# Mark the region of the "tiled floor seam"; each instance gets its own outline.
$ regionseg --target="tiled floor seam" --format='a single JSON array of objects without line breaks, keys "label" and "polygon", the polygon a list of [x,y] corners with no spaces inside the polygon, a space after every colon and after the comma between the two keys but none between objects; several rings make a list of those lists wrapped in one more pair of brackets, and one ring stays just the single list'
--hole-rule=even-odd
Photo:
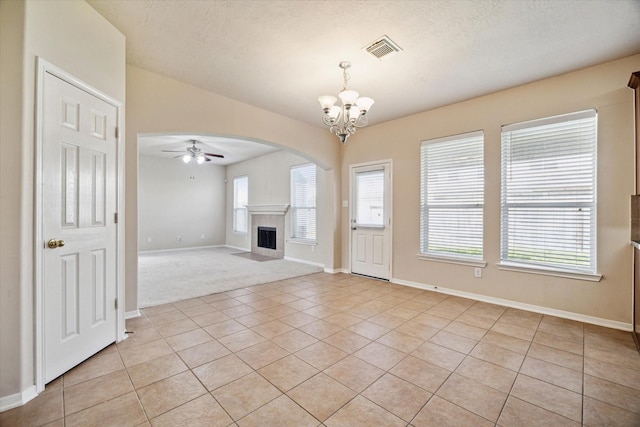
[{"label": "tiled floor seam", "polygon": [[137,401],[141,408],[145,417],[146,422],[150,424],[151,421],[147,413],[147,411],[142,402],[140,399],[140,397],[131,377],[128,367],[124,364],[124,360],[122,360],[122,356],[120,352],[120,350],[116,343],[116,351],[117,351],[126,373],[131,383],[136,396]]}]

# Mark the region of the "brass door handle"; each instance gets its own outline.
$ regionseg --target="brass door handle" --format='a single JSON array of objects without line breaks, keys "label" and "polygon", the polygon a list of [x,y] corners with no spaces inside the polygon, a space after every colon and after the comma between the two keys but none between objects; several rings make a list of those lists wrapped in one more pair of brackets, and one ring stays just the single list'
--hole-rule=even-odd
[{"label": "brass door handle", "polygon": [[65,241],[61,239],[58,240],[54,239],[50,239],[48,242],[48,247],[52,249],[59,248],[57,247],[62,247],[65,245]]}]

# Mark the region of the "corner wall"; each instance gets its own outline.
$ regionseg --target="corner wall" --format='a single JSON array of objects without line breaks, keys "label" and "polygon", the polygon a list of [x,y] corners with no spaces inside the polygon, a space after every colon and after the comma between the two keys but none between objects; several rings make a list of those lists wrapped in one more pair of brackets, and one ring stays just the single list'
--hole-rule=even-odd
[{"label": "corner wall", "polygon": [[84,1],[5,1],[0,3],[0,49],[2,57],[0,64],[0,85],[2,89],[0,100],[0,151],[2,155],[0,174],[0,222],[3,237],[0,241],[0,254],[2,277],[0,284],[0,407],[21,403],[34,389],[34,263],[34,175],[36,58],[40,57],[117,100],[125,102],[125,37]]},{"label": "corner wall", "polygon": [[[640,54],[631,57],[555,77],[359,130],[357,137],[349,140],[345,148],[342,166],[342,199],[348,199],[349,164],[393,158],[393,277],[396,281],[418,285],[428,285],[593,317],[626,326],[631,322],[631,298],[632,250],[629,244],[629,198],[634,186],[633,93],[626,86],[631,72],[640,70]],[[602,281],[596,282],[499,270],[496,265],[500,258],[500,153],[502,125],[584,110],[594,108],[598,110],[597,258],[598,271],[604,275]],[[420,144],[422,140],[457,134],[484,129],[485,181],[484,235],[484,258],[488,264],[481,279],[474,278],[473,267],[419,260],[420,170]],[[349,239],[342,238],[342,265],[348,266]],[[342,235],[348,236],[348,209],[342,209]]]}]

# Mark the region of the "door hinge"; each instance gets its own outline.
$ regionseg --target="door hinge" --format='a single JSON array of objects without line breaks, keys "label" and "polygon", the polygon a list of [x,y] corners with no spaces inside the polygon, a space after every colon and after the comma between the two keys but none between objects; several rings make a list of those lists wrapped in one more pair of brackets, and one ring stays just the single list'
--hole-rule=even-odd
[{"label": "door hinge", "polygon": [[115,138],[118,139],[119,139],[119,127],[116,126],[115,129]]},{"label": "door hinge", "polygon": [[117,225],[118,221],[118,213],[116,213],[118,212],[114,213],[114,223],[116,223]]},{"label": "door hinge", "polygon": [[115,302],[114,306],[115,304],[115,310],[118,310],[118,300],[116,297]]}]

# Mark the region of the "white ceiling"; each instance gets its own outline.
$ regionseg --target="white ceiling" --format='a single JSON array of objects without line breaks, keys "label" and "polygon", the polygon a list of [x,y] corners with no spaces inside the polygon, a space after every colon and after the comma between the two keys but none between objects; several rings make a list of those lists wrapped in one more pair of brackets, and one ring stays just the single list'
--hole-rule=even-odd
[{"label": "white ceiling", "polygon": [[[376,100],[369,114],[370,124],[375,124],[615,59],[640,53],[640,0],[511,0],[307,1],[227,0],[205,1],[181,0],[88,0],[91,5],[126,36],[127,63],[305,122],[321,126],[321,113],[317,97],[324,94],[336,95],[342,89],[342,73],[337,64],[344,59],[352,63],[349,87]],[[381,61],[361,49],[383,35],[387,35],[404,50]]]}]

